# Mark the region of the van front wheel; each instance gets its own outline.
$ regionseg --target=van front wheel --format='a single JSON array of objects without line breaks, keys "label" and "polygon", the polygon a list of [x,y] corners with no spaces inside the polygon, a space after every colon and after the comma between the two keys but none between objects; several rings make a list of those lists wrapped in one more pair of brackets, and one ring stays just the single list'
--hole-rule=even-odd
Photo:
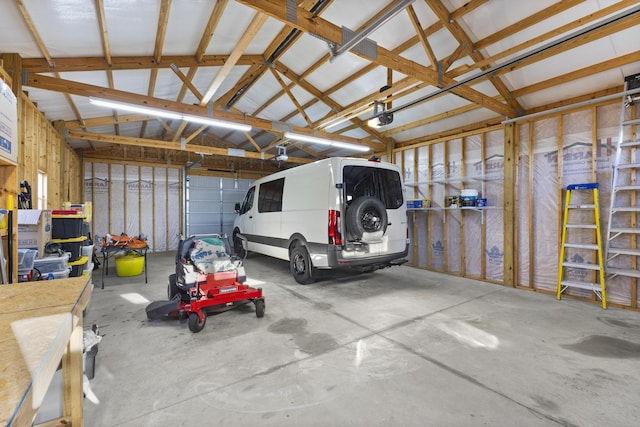
[{"label": "van front wheel", "polygon": [[244,259],[247,255],[246,251],[243,245],[242,239],[237,235],[240,234],[236,231],[233,235],[233,243],[234,247],[233,249],[235,254],[239,257]]},{"label": "van front wheel", "polygon": [[290,269],[293,276],[296,281],[297,282],[304,285],[309,284],[314,282],[314,279],[312,275],[312,268],[309,255],[305,247],[303,246],[296,246],[291,250],[290,257]]}]

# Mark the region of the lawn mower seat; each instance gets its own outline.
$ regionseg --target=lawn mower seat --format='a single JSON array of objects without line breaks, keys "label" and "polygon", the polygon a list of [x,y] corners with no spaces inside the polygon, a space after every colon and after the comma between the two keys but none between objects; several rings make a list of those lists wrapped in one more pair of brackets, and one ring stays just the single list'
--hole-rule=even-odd
[{"label": "lawn mower seat", "polygon": [[221,272],[232,271],[237,269],[237,264],[232,261],[231,257],[227,251],[224,242],[220,239],[216,237],[203,237],[201,238],[195,238],[193,246],[189,253],[190,258],[197,271],[206,274]]},{"label": "lawn mower seat", "polygon": [[237,280],[241,283],[245,282],[246,278],[241,260],[231,255],[228,249],[228,244],[217,235],[213,236],[209,235],[200,237],[196,235],[180,241],[176,255],[176,285],[185,291],[195,286],[199,276],[202,274],[208,274],[231,271],[236,271]]}]

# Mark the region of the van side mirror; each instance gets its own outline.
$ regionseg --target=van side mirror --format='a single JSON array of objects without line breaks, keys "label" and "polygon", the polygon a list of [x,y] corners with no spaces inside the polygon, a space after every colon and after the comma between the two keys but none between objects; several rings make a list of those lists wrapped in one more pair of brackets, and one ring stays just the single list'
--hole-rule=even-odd
[{"label": "van side mirror", "polygon": [[240,211],[241,206],[240,203],[237,202],[235,205],[235,212],[237,213],[241,212]]}]

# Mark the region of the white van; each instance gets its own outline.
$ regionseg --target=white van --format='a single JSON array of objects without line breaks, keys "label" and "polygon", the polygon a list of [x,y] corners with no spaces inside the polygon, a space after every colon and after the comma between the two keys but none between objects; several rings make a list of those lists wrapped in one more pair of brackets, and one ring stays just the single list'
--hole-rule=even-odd
[{"label": "white van", "polygon": [[242,203],[236,204],[237,217],[234,222],[233,240],[236,253],[243,253],[242,236],[246,239],[247,250],[289,261],[292,274],[298,283],[305,284],[314,282],[314,269],[330,269],[338,267],[353,267],[366,272],[403,263],[408,252],[408,229],[401,174],[397,165],[362,159],[337,157],[318,161],[279,172],[255,181],[248,191]]}]

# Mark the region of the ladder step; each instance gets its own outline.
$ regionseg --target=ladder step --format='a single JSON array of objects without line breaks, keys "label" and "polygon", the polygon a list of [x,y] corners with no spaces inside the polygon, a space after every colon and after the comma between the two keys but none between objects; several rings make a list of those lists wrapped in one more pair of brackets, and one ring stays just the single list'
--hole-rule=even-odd
[{"label": "ladder step", "polygon": [[568,208],[571,209],[595,209],[595,204],[577,204],[573,205],[569,205]]},{"label": "ladder step", "polygon": [[619,164],[616,166],[618,170],[623,169],[629,169],[640,168],[640,163],[630,163],[626,164]]},{"label": "ladder step", "polygon": [[612,213],[619,212],[640,212],[640,206],[638,207],[613,207],[611,211]]},{"label": "ladder step", "polygon": [[561,281],[561,285],[566,287],[570,287],[584,289],[589,290],[600,293],[602,289],[600,284],[594,283],[575,281]]},{"label": "ladder step", "polygon": [[596,270],[600,270],[600,266],[598,264],[582,263],[567,262],[563,262],[562,265],[566,267],[573,268],[581,269]]},{"label": "ladder step", "polygon": [[607,267],[606,270],[607,275],[616,275],[630,277],[640,278],[640,270],[626,269]]},{"label": "ladder step", "polygon": [[569,248],[580,249],[598,250],[599,248],[600,247],[596,244],[587,244],[569,243],[565,243],[565,247]]},{"label": "ladder step", "polygon": [[640,185],[627,185],[625,186],[619,186],[614,188],[614,190],[615,192],[620,191],[635,191],[640,190]]},{"label": "ladder step", "polygon": [[578,229],[595,229],[597,228],[596,224],[567,224],[566,226],[567,228]]},{"label": "ladder step", "polygon": [[626,248],[622,248],[610,247],[608,251],[608,253],[612,254],[621,255],[640,256],[640,249]]},{"label": "ladder step", "polygon": [[638,146],[640,145],[640,140],[636,140],[638,141],[630,141],[621,143],[618,145],[622,148]]},{"label": "ladder step", "polygon": [[611,228],[608,233],[623,233],[636,234],[640,234],[640,228]]},{"label": "ladder step", "polygon": [[622,124],[624,126],[640,124],[640,119],[630,119],[632,120],[623,121]]}]

